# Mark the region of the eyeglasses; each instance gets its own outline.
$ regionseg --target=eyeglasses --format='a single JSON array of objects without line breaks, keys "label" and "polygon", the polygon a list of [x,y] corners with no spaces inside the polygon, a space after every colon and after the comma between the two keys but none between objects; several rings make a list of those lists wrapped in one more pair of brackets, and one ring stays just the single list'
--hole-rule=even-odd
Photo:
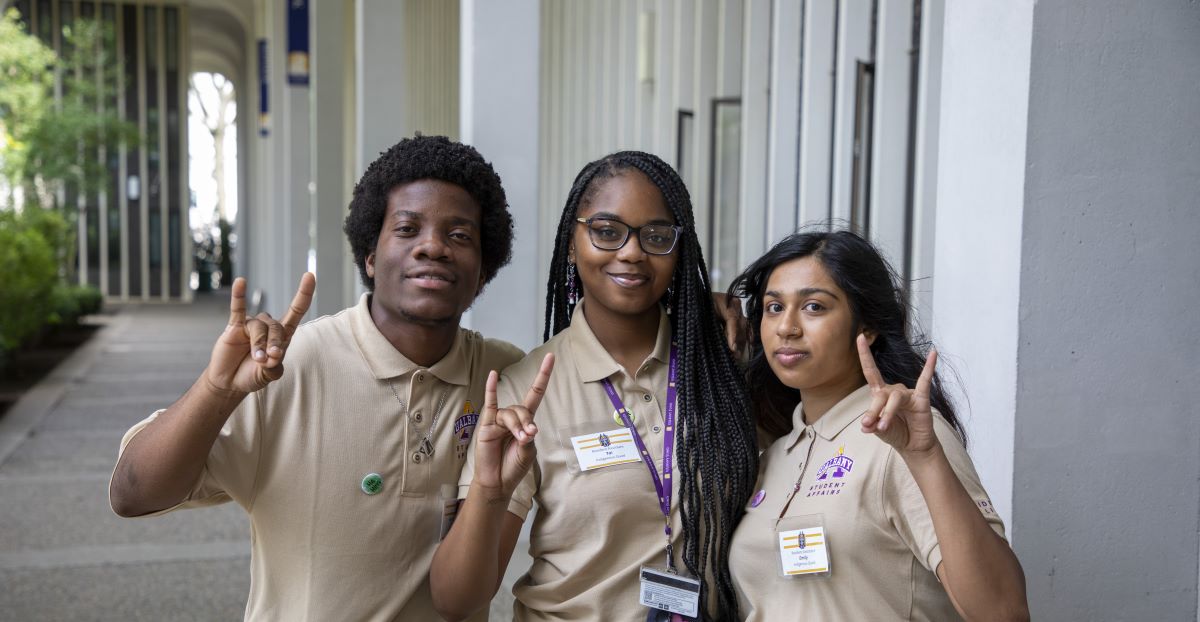
[{"label": "eyeglasses", "polygon": [[594,217],[589,219],[577,218],[577,222],[587,225],[591,242],[594,247],[601,250],[613,251],[621,249],[626,243],[632,233],[636,233],[642,249],[646,253],[656,255],[666,255],[672,253],[683,227],[678,225],[650,224],[639,227],[633,227],[619,220],[605,217]]}]

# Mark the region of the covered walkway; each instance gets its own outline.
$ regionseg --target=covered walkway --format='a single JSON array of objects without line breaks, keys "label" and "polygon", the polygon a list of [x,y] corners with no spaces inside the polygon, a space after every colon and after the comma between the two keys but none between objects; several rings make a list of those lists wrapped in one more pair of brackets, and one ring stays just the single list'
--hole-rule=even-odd
[{"label": "covered walkway", "polygon": [[[198,294],[193,304],[147,304],[123,306],[102,319],[107,326],[0,418],[0,586],[0,620],[241,620],[249,584],[249,530],[247,516],[234,504],[143,520],[119,519],[107,504],[107,484],[121,436],[127,428],[157,408],[170,404],[190,386],[207,362],[212,343],[227,319],[228,293]],[[509,619],[511,576],[494,604],[493,620]]]}]

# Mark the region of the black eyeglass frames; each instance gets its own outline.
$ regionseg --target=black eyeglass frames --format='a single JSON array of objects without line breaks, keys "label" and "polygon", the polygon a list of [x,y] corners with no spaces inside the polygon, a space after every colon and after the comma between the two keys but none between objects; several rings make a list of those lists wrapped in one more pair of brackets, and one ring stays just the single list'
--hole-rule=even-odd
[{"label": "black eyeglass frames", "polygon": [[594,217],[589,219],[577,218],[576,222],[587,225],[591,242],[594,247],[601,250],[613,251],[618,250],[626,244],[632,233],[636,233],[643,252],[655,255],[667,255],[673,251],[683,227],[678,225],[658,224],[649,224],[638,227],[633,227],[619,220],[608,217]]}]

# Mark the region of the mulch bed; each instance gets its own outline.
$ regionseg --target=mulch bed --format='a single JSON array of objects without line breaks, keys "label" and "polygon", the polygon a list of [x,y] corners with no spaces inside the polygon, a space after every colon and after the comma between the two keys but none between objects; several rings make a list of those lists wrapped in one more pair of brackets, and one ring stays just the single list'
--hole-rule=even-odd
[{"label": "mulch bed", "polygon": [[94,335],[102,326],[85,322],[72,327],[64,327],[56,329],[11,354],[7,360],[0,362],[0,417],[30,389]]}]

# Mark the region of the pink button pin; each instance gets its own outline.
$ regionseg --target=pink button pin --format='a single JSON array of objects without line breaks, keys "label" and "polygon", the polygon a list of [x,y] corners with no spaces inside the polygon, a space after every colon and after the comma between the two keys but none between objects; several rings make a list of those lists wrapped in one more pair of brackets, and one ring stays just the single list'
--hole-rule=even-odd
[{"label": "pink button pin", "polygon": [[751,507],[757,507],[761,504],[765,497],[765,489],[760,489],[754,496],[751,501]]}]

